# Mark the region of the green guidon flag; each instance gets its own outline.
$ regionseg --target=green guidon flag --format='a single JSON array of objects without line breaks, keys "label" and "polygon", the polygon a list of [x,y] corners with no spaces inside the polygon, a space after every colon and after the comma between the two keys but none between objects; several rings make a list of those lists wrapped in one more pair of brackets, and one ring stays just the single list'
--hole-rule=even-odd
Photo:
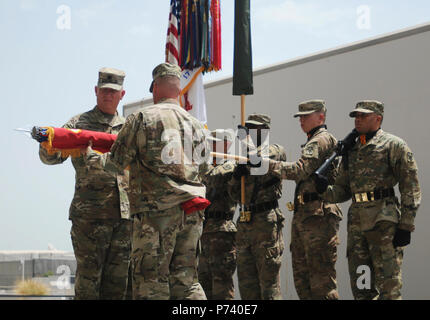
[{"label": "green guidon flag", "polygon": [[250,15],[250,0],[235,0],[235,16],[234,39],[234,59],[233,82],[233,95],[249,95],[253,94],[252,54]]}]

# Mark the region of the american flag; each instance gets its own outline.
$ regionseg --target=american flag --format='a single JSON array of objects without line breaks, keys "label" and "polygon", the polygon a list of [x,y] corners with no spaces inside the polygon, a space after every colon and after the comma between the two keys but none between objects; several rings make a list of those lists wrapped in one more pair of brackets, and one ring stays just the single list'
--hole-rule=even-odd
[{"label": "american flag", "polygon": [[180,19],[180,12],[181,8],[180,5],[180,1],[175,0],[171,0],[170,9],[169,19],[169,23],[167,35],[166,48],[166,62],[173,64],[179,65],[179,41],[178,34]]},{"label": "american flag", "polygon": [[202,73],[212,71],[217,71],[221,69],[221,31],[220,8],[220,0],[171,0],[169,18],[165,55],[165,61],[169,63],[178,65],[182,68],[180,102],[184,109],[188,111],[205,125],[207,121],[206,114],[206,105]]}]

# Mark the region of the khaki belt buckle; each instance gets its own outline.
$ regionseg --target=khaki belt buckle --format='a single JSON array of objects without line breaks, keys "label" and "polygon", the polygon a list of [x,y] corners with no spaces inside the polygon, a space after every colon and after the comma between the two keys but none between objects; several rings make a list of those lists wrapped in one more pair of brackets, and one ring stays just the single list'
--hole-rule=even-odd
[{"label": "khaki belt buckle", "polygon": [[355,201],[358,203],[362,202],[366,202],[368,201],[367,197],[367,193],[356,193],[355,196]]},{"label": "khaki belt buckle", "polygon": [[355,196],[355,201],[359,203],[362,202],[366,202],[373,201],[375,200],[375,196],[373,191],[368,193],[370,193],[370,200],[367,192],[363,193],[356,193]]},{"label": "khaki belt buckle", "polygon": [[288,202],[286,205],[288,210],[292,212],[293,210],[294,212],[294,204],[292,202]]},{"label": "khaki belt buckle", "polygon": [[297,198],[298,202],[300,203],[298,204],[304,205],[305,204],[304,200],[304,196],[302,195],[298,195]]},{"label": "khaki belt buckle", "polygon": [[250,222],[251,220],[251,212],[249,211],[241,211],[240,214],[240,222]]}]

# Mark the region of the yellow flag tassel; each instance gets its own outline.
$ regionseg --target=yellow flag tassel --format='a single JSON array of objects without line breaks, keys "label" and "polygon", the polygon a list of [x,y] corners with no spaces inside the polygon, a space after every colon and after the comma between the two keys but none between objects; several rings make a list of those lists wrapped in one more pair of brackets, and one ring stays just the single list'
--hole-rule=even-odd
[{"label": "yellow flag tassel", "polygon": [[53,155],[59,152],[61,153],[61,158],[66,158],[70,156],[74,158],[80,157],[81,155],[80,149],[58,149],[53,147],[52,144],[53,140],[55,136],[55,132],[53,127],[42,127],[47,129],[47,141],[41,143],[41,146],[46,150],[49,155]]}]

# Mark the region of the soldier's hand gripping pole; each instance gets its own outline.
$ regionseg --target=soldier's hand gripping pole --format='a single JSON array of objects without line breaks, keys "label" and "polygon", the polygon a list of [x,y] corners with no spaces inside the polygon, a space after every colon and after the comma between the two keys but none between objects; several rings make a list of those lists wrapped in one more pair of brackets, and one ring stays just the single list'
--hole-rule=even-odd
[{"label": "soldier's hand gripping pole", "polygon": [[326,175],[329,168],[331,164],[337,156],[343,156],[347,155],[347,153],[353,146],[359,134],[354,128],[344,139],[338,142],[335,150],[329,158],[325,160],[325,162],[311,175],[316,183],[316,188],[318,193],[324,193],[328,186],[328,180]]}]

